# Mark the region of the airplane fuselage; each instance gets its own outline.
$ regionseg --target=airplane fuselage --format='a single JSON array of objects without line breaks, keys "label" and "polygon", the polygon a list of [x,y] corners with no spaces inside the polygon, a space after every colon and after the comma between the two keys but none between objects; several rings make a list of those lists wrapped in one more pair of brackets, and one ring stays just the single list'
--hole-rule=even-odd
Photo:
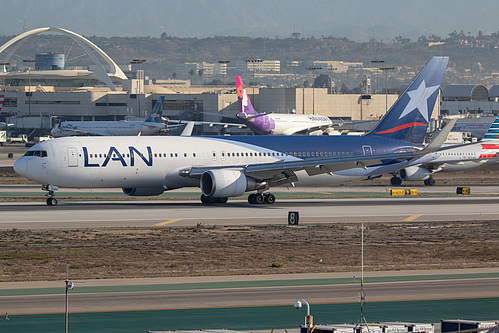
[{"label": "airplane fuselage", "polygon": [[[194,167],[201,166],[208,168],[242,168],[251,164],[298,161],[312,158],[316,159],[386,154],[413,151],[419,148],[409,143],[393,139],[370,137],[358,137],[290,136],[276,137],[269,141],[267,137],[255,136],[235,136],[231,137],[83,137],[59,138],[40,143],[32,147],[25,156],[16,161],[15,168],[16,172],[37,183],[57,185],[63,187],[83,188],[104,187],[139,188],[161,187],[168,189],[199,186],[199,179],[185,176],[184,172]],[[300,184],[314,184],[321,178],[320,185],[328,186],[365,177],[379,168],[385,173],[407,166],[388,161],[379,165],[366,168],[358,167],[338,173],[337,177],[324,172],[325,178],[310,176],[302,170],[298,172]]]},{"label": "airplane fuselage", "polygon": [[305,133],[332,126],[332,122],[327,116],[313,115],[291,114],[270,113],[256,117],[251,117],[247,118],[239,117],[247,127],[253,130],[256,134],[265,135],[291,135],[299,133]]}]

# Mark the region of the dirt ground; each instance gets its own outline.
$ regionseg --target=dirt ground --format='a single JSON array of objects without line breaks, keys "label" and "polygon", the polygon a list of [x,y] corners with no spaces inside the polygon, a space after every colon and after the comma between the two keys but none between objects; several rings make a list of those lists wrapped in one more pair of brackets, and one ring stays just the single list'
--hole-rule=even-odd
[{"label": "dirt ground", "polygon": [[[361,258],[361,230],[358,224],[321,224],[304,227],[269,226],[219,227],[201,224],[193,228],[167,226],[155,228],[90,229],[47,231],[12,230],[0,232],[0,281],[64,280],[68,264],[72,279],[95,279],[118,278],[260,274],[359,271]],[[364,265],[366,270],[406,270],[487,267],[499,267],[499,221],[477,221],[462,223],[427,223],[373,224],[366,225]],[[499,183],[496,166],[473,172],[436,174],[437,182],[444,184],[466,179],[474,183]],[[0,169],[0,183],[14,184],[26,182],[4,169]],[[386,183],[388,178],[379,180]]]},{"label": "dirt ground", "polygon": [[[226,275],[359,271],[361,258],[361,225],[318,225],[304,227],[271,226],[217,227],[202,225],[193,228],[173,227],[150,229],[93,229],[58,231],[26,231],[12,230],[0,232],[0,281],[63,280],[68,263],[71,276],[75,279],[86,279]],[[364,270],[399,270],[492,267],[499,267],[499,221],[490,222],[475,221],[467,223],[424,223],[372,224],[366,225],[364,245]]]}]

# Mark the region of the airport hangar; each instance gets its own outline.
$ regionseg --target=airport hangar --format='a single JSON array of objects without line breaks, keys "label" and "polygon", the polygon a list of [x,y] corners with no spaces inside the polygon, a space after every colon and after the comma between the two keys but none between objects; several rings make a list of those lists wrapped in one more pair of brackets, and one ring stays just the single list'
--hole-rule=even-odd
[{"label": "airport hangar", "polygon": [[[2,92],[5,96],[0,116],[0,121],[14,124],[13,130],[34,136],[47,134],[56,123],[61,120],[83,121],[88,120],[142,120],[146,118],[160,95],[165,96],[163,116],[173,119],[213,122],[235,122],[234,119],[219,117],[211,114],[227,115],[233,117],[238,111],[237,95],[233,86],[193,86],[181,80],[158,80],[154,82],[145,76],[139,65],[133,73],[130,63],[122,67],[129,70],[128,75],[100,48],[85,38],[66,29],[47,27],[28,31],[12,39],[0,47]],[[292,113],[329,116],[332,120],[375,120],[382,116],[397,98],[398,94],[330,94],[327,88],[263,88],[247,86],[247,91],[256,109],[260,112]],[[61,33],[70,38],[84,49],[94,63],[87,68],[65,69],[63,55],[51,53],[36,54],[35,60],[17,64],[9,62],[13,54],[25,40],[44,32]],[[244,128],[205,125],[194,134],[237,134],[250,133]],[[440,113],[438,102],[433,116],[437,119]],[[251,80],[249,75],[245,81]]]}]

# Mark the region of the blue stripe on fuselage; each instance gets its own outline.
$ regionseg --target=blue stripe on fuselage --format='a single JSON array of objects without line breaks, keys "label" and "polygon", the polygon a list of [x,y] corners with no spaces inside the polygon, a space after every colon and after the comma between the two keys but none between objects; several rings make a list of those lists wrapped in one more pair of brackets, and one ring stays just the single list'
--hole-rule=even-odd
[{"label": "blue stripe on fuselage", "polygon": [[256,146],[275,151],[288,153],[289,152],[344,152],[351,156],[364,156],[366,151],[364,147],[369,146],[371,149],[371,154],[376,155],[412,151],[416,150],[416,146],[408,142],[381,137],[351,136],[316,136],[297,135],[293,136],[272,136],[271,138],[267,136],[248,136],[214,137],[203,137],[210,139]]}]

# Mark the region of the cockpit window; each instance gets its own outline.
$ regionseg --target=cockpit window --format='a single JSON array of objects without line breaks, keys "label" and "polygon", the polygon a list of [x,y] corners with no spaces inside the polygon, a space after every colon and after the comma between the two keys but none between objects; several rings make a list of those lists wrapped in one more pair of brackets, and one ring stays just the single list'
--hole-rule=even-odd
[{"label": "cockpit window", "polygon": [[24,156],[32,156],[43,157],[47,157],[47,151],[43,150],[30,150],[26,152]]}]

